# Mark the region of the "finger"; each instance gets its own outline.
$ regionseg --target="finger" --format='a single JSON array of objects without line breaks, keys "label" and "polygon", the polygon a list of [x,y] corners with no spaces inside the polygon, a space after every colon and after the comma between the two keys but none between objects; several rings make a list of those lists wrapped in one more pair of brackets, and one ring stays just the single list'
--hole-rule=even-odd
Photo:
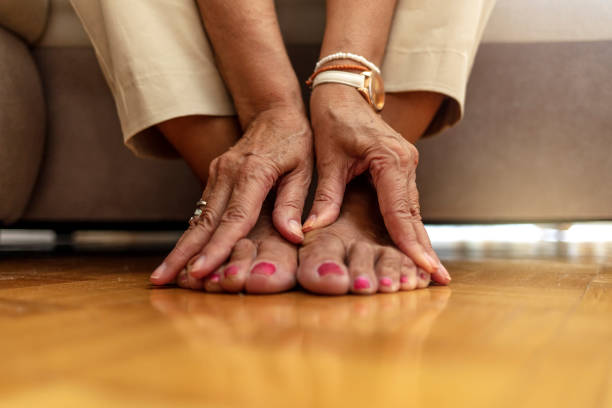
[{"label": "finger", "polygon": [[[431,276],[434,281],[440,284],[446,285],[451,282],[451,277],[447,270],[444,266],[439,259],[432,246],[426,230],[423,224],[421,223],[415,226],[417,237],[417,239],[428,255],[437,262],[438,268],[433,272]],[[416,189],[416,186],[413,187]]]},{"label": "finger", "polygon": [[251,156],[244,165],[228,204],[217,228],[192,265],[190,273],[197,277],[202,277],[214,270],[227,259],[234,245],[239,240],[245,237],[255,224],[259,216],[264,200],[279,176],[279,171],[274,167],[264,160]]},{"label": "finger", "polygon": [[337,164],[332,163],[318,166],[318,180],[313,203],[309,216],[303,226],[303,231],[306,232],[329,225],[336,221],[339,216],[347,181],[347,173]]},{"label": "finger", "polygon": [[311,180],[311,169],[307,169],[299,168],[283,177],[277,188],[277,193],[274,210],[272,216],[274,225],[283,237],[294,244],[298,244],[302,242],[304,237],[302,230],[301,219],[305,201]]},{"label": "finger", "polygon": [[191,225],[188,229],[181,237],[171,252],[157,268],[150,277],[150,281],[156,285],[163,285],[172,281],[175,277],[187,264],[190,259],[202,249],[209,239],[219,222],[220,216],[225,208],[231,193],[228,183],[216,183],[214,179],[210,181],[201,197],[209,203],[195,225]]},{"label": "finger", "polygon": [[[371,169],[372,179],[377,192],[380,210],[386,227],[391,237],[400,250],[410,257],[416,264],[428,272],[433,273],[438,269],[439,263],[427,253],[419,241],[417,233],[418,226],[422,224],[418,202],[418,192],[416,188],[410,189],[409,184],[406,180],[406,174],[401,171],[399,166],[389,165],[381,168]],[[415,174],[409,174],[408,179],[412,178]]]}]

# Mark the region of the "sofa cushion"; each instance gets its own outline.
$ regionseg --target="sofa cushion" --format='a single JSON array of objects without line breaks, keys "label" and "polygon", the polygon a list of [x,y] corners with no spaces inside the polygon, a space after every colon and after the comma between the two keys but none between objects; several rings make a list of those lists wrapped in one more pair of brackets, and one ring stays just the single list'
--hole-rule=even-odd
[{"label": "sofa cushion", "polygon": [[48,0],[2,0],[0,3],[0,26],[11,31],[20,36],[31,45],[40,37],[44,30],[47,18]]},{"label": "sofa cushion", "polygon": [[0,222],[5,223],[18,219],[25,208],[37,176],[40,165],[45,135],[45,110],[41,83],[37,69],[25,43],[4,29],[0,28],[0,196]]},{"label": "sofa cushion", "polygon": [[43,47],[59,47],[66,46],[70,47],[79,46],[89,46],[90,42],[80,22],[68,0],[50,0],[48,18],[46,29],[36,46]]}]

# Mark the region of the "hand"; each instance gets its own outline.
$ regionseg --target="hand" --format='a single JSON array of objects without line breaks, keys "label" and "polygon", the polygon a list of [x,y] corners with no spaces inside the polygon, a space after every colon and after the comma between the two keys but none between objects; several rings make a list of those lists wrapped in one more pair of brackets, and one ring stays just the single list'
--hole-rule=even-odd
[{"label": "hand", "polygon": [[344,85],[334,84],[325,84],[314,88],[311,99],[311,121],[314,134],[318,181],[313,206],[303,228],[305,232],[331,224],[338,218],[341,207],[346,184],[356,176],[368,171],[377,193],[380,210],[386,227],[395,244],[419,266],[433,275],[435,281],[446,284],[451,278],[433,250],[420,216],[419,199],[416,183],[416,170],[419,155],[416,147],[391,128],[372,108],[356,90]]},{"label": "hand", "polygon": [[153,284],[165,284],[171,282],[180,271],[189,263],[189,273],[196,278],[202,278],[220,266],[228,257],[235,243],[246,236],[256,223],[264,200],[273,187],[277,186],[275,206],[273,213],[273,223],[283,237],[296,244],[302,241],[301,217],[312,174],[312,134],[308,120],[303,112],[287,108],[273,108],[260,113],[250,122],[243,136],[234,146],[211,162],[208,181],[201,198],[209,203],[196,223],[185,232],[171,252],[151,276]]}]

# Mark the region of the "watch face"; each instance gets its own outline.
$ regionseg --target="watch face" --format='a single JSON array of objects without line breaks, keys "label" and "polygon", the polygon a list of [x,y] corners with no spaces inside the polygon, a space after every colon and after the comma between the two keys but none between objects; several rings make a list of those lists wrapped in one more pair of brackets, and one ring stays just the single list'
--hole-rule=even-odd
[{"label": "watch face", "polygon": [[369,85],[369,91],[371,102],[375,108],[375,109],[379,111],[383,109],[385,101],[385,97],[384,86],[383,81],[380,75],[372,71],[371,74],[371,79]]}]

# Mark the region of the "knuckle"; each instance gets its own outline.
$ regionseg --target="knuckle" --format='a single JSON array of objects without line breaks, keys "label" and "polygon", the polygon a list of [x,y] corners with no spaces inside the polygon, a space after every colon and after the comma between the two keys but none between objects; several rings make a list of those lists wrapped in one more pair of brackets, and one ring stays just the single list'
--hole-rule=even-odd
[{"label": "knuckle", "polygon": [[418,201],[412,200],[408,198],[402,197],[395,200],[392,204],[389,210],[388,210],[383,213],[383,217],[392,216],[397,217],[410,222],[415,223],[420,223],[422,220],[420,208]]},{"label": "knuckle", "polygon": [[194,228],[202,233],[208,233],[212,231],[216,226],[216,221],[218,218],[215,211],[210,208],[208,208],[199,216],[198,221],[195,225]]},{"label": "knuckle", "polygon": [[231,152],[227,152],[215,159],[217,162],[217,171],[222,174],[226,174],[227,173],[232,172],[236,165],[239,161],[237,157]]},{"label": "knuckle", "polygon": [[412,144],[404,140],[396,140],[396,138],[388,138],[385,142],[376,146],[369,152],[368,157],[370,165],[370,170],[374,178],[377,177],[389,168],[397,168],[405,172],[417,167],[419,160],[419,153],[417,148]]},{"label": "knuckle", "polygon": [[257,183],[268,190],[273,187],[281,173],[277,166],[269,160],[257,156],[251,155],[246,160],[240,171],[240,178],[242,182],[250,184],[251,183]]},{"label": "knuckle", "polygon": [[276,212],[277,210],[284,209],[291,209],[301,211],[303,206],[303,202],[301,200],[295,199],[290,199],[286,200],[281,203],[277,204],[274,210]]},{"label": "knuckle", "polygon": [[313,199],[314,203],[332,203],[337,204],[336,194],[335,194],[329,189],[325,187],[322,187],[318,188]]},{"label": "knuckle", "polygon": [[219,157],[217,157],[210,162],[209,167],[209,178],[213,178],[213,179],[217,176],[218,172],[219,164]]},{"label": "knuckle", "polygon": [[221,222],[224,223],[243,223],[249,219],[249,214],[247,210],[243,205],[239,204],[230,204],[227,208],[222,217]]}]

